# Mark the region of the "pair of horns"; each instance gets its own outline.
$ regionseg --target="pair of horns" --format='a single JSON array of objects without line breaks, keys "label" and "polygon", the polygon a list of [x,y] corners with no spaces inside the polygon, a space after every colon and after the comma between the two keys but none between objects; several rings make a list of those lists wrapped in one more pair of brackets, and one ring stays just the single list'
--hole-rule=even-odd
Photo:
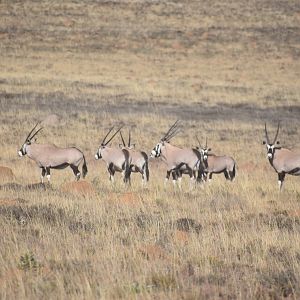
[{"label": "pair of horns", "polygon": [[[280,120],[278,123],[277,131],[274,139],[272,144],[274,144],[276,141],[279,133],[280,125]],[[265,133],[266,139],[268,144],[271,144],[270,141],[267,130],[267,126],[265,122]]]},{"label": "pair of horns", "polygon": [[112,136],[107,142],[106,139],[110,133],[111,133],[114,128],[114,126],[110,128],[110,129],[104,138],[101,144],[101,145],[106,146],[117,134],[121,130],[123,126],[120,127]]},{"label": "pair of horns", "polygon": [[180,129],[178,127],[179,120],[175,120],[177,121],[171,126],[167,132],[162,138],[161,140],[163,141],[167,141],[167,142],[169,141],[180,132]]},{"label": "pair of horns", "polygon": [[[128,147],[132,146],[131,145],[131,133],[129,129]],[[120,132],[120,133],[122,141],[124,147],[126,147],[126,144],[121,131]]]},{"label": "pair of horns", "polygon": [[205,148],[202,148],[201,143],[197,135],[196,134],[196,138],[200,147],[200,148],[205,149],[207,149],[207,138],[206,136],[205,143]]},{"label": "pair of horns", "polygon": [[29,133],[27,137],[26,136],[26,141],[31,141],[37,134],[37,133],[43,129],[43,127],[42,127],[36,131],[33,135],[31,135],[36,128],[41,122],[37,122],[37,123]]}]

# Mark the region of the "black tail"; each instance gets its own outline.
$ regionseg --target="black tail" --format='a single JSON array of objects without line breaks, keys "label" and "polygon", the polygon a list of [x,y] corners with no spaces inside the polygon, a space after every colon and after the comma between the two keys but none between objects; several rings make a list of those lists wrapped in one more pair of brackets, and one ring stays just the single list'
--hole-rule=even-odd
[{"label": "black tail", "polygon": [[146,177],[146,181],[148,182],[149,180],[149,176],[150,176],[149,172],[148,157],[146,153],[145,152],[141,152],[141,153],[143,156],[145,160],[144,169]]},{"label": "black tail", "polygon": [[147,160],[145,163],[145,167],[144,165],[145,169],[146,180],[148,183],[149,179],[149,175],[150,177],[148,162]]},{"label": "black tail", "polygon": [[84,154],[83,153],[84,164],[83,162],[82,171],[82,175],[84,179],[87,174],[88,172],[86,161]]}]

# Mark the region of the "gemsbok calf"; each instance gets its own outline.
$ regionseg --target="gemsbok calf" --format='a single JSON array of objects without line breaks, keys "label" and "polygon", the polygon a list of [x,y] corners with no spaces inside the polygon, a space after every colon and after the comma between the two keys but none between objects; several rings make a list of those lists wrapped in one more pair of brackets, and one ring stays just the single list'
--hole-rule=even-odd
[{"label": "gemsbok calf", "polygon": [[236,164],[235,160],[231,157],[227,156],[218,156],[209,152],[211,151],[211,148],[208,148],[207,143],[207,138],[206,141],[205,148],[201,147],[199,139],[197,138],[199,145],[199,149],[202,155],[204,167],[204,176],[200,177],[201,176],[198,176],[197,180],[207,180],[207,176],[208,177],[208,181],[211,181],[213,173],[214,174],[218,174],[223,173],[226,179],[232,181],[233,181],[236,175]]},{"label": "gemsbok calf", "polygon": [[108,144],[116,135],[121,129],[122,127],[117,130],[107,142],[106,139],[112,131],[114,127],[113,127],[108,131],[95,155],[95,157],[97,160],[102,158],[106,163],[110,181],[114,182],[114,176],[115,172],[121,172],[123,179],[124,183],[130,183],[130,179],[131,169],[130,171],[131,160],[128,149],[115,148],[107,146]]},{"label": "gemsbok calf", "polygon": [[131,134],[129,130],[129,134],[127,147],[124,139],[121,131],[120,130],[120,134],[122,141],[122,145],[119,146],[123,149],[126,149],[129,153],[131,160],[130,170],[133,172],[137,173],[138,172],[142,174],[142,183],[143,185],[149,181],[149,173],[148,158],[147,154],[143,151],[139,151],[134,149],[135,148],[135,144],[131,144]]},{"label": "gemsbok calf", "polygon": [[63,169],[70,166],[73,171],[76,180],[80,179],[81,174],[78,168],[82,162],[82,174],[84,179],[88,171],[85,157],[82,151],[74,147],[64,148],[60,148],[53,144],[38,144],[33,142],[33,138],[44,128],[40,128],[33,134],[32,134],[36,128],[40,123],[39,121],[30,132],[26,138],[24,143],[18,153],[20,157],[24,156],[27,154],[29,158],[35,161],[41,170],[41,182],[44,183],[44,176],[47,175],[48,182],[50,183],[50,169]]},{"label": "gemsbok calf", "polygon": [[[195,180],[195,171],[198,171],[200,169],[201,161],[201,156],[200,152],[195,149],[185,148],[181,148],[174,146],[169,143],[172,138],[179,132],[178,125],[178,119],[169,129],[166,134],[162,137],[160,141],[153,149],[151,153],[150,157],[161,157],[167,166],[167,172],[165,182],[169,180],[171,173],[173,177],[173,182],[175,186],[178,176],[184,173],[188,173],[190,177],[191,188]],[[178,184],[180,189],[181,188],[179,179]]]},{"label": "gemsbok calf", "polygon": [[265,125],[265,136],[266,140],[262,143],[266,145],[268,159],[271,165],[278,174],[278,181],[279,189],[282,189],[284,179],[286,174],[288,174],[296,176],[300,176],[300,154],[294,152],[286,148],[280,147],[280,143],[277,139],[279,133],[280,125],[279,121],[276,134],[273,141],[271,142],[268,135],[266,122]]}]

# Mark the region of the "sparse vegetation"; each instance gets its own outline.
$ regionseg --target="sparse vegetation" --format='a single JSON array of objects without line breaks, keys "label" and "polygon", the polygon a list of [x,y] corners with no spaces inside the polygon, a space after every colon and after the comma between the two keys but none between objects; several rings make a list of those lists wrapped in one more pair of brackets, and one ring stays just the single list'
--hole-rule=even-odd
[{"label": "sparse vegetation", "polygon": [[[300,148],[300,101],[299,72],[300,68],[299,1],[183,1],[30,1],[1,1],[0,6],[0,131],[2,139],[0,147],[0,165],[10,167],[0,177],[0,299],[82,298],[87,299],[205,299],[296,299],[300,297],[300,199],[299,178],[287,176],[283,193],[278,194],[277,177],[267,161],[265,150],[261,144],[264,132],[263,124],[266,120],[271,134],[278,120],[283,121],[279,139],[287,147]],[[132,187],[125,188],[117,177],[115,187],[110,184],[104,163],[93,159],[101,137],[111,125],[124,123],[132,128],[136,146],[149,153],[162,134],[178,118],[182,119],[182,132],[172,142],[180,146],[196,146],[195,133],[203,140],[207,136],[214,153],[231,155],[237,162],[237,177],[234,183],[225,182],[224,176],[215,176],[212,184],[190,191],[188,180],[183,179],[183,192],[174,191],[171,183],[165,189],[162,182],[165,175],[164,164],[150,159],[150,181],[147,189],[141,189],[140,175],[132,174]],[[37,121],[45,119],[45,128],[36,142],[50,142],[62,146],[77,146],[85,153],[89,171],[85,183],[69,184],[73,177],[69,170],[55,172],[51,186],[39,184],[40,172],[31,160],[17,157],[17,152],[28,131]]]}]

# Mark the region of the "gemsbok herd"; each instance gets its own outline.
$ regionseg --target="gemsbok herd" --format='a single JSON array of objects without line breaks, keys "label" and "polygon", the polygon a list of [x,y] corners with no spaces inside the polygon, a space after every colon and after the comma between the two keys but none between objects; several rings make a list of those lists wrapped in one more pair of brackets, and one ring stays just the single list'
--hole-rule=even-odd
[{"label": "gemsbok herd", "polygon": [[[206,138],[205,146],[201,145],[200,140],[196,137],[198,144],[195,148],[181,148],[171,144],[170,140],[180,132],[178,119],[160,139],[151,152],[150,157],[155,158],[159,157],[166,163],[166,173],[165,182],[167,182],[172,175],[173,183],[181,189],[181,180],[183,174],[188,174],[190,178],[190,187],[193,188],[196,183],[203,183],[212,179],[212,175],[223,173],[227,181],[233,181],[236,175],[236,162],[231,156],[218,156],[211,153],[211,148],[208,147]],[[109,179],[113,182],[115,172],[121,172],[124,183],[130,183],[131,172],[136,172],[142,174],[142,182],[144,186],[149,180],[149,168],[148,155],[143,151],[135,149],[135,144],[131,144],[131,132],[128,133],[128,141],[127,146],[122,133],[121,127],[114,131],[114,126],[107,133],[103,139],[95,155],[96,160],[102,159],[106,164],[109,175]],[[50,184],[50,169],[63,169],[70,166],[77,181],[81,176],[78,166],[82,165],[82,176],[84,178],[88,171],[85,157],[82,151],[74,147],[64,148],[60,148],[53,144],[37,144],[33,139],[43,128],[37,128],[40,123],[39,121],[28,134],[21,148],[18,153],[21,157],[26,155],[36,162],[41,171],[41,181],[43,184],[45,174]],[[268,160],[278,175],[278,179],[279,189],[282,189],[284,179],[286,174],[300,176],[300,154],[294,152],[286,148],[281,147],[277,139],[280,127],[280,123],[278,123],[277,131],[272,142],[270,141],[266,124],[265,125],[265,136],[266,140],[262,143],[266,145]],[[109,144],[119,132],[122,143],[117,147],[113,147]]]}]

